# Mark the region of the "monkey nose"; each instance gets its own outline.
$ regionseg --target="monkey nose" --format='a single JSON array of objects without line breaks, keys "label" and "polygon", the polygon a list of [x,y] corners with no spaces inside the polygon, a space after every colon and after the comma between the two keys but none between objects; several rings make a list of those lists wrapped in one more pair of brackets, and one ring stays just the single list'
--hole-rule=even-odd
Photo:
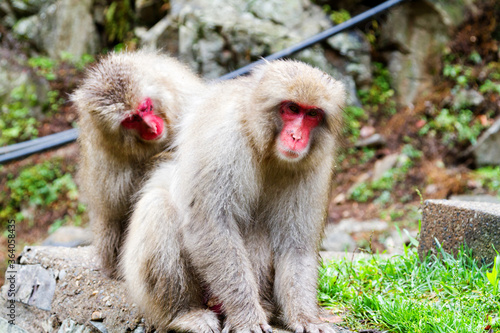
[{"label": "monkey nose", "polygon": [[291,136],[294,141],[298,141],[302,139],[302,137],[300,133],[293,132],[292,131]]}]

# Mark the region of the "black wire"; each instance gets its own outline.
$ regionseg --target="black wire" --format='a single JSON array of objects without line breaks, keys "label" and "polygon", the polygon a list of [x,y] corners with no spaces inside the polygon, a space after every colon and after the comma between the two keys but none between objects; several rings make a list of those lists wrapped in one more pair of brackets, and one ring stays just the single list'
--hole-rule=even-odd
[{"label": "black wire", "polygon": [[[321,42],[338,33],[351,28],[369,19],[406,0],[389,0],[344,22],[334,26],[303,41],[295,45],[270,55],[265,58],[252,63],[239,69],[226,74],[219,78],[219,80],[227,80],[249,73],[252,68],[261,63],[282,58],[287,57],[308,48],[317,43]],[[76,141],[78,134],[78,129],[72,129],[35,139],[1,148],[0,149],[0,164],[24,158],[30,155],[51,149]]]},{"label": "black wire", "polygon": [[[10,150],[7,152],[0,155],[0,164],[4,164],[12,161],[21,159],[30,155],[59,147],[69,143],[75,142],[78,136],[78,129],[75,128],[54,134],[50,135],[37,139],[31,140],[17,144],[11,145],[13,146],[20,145],[23,147],[14,151]],[[8,146],[7,148],[12,147]]]}]

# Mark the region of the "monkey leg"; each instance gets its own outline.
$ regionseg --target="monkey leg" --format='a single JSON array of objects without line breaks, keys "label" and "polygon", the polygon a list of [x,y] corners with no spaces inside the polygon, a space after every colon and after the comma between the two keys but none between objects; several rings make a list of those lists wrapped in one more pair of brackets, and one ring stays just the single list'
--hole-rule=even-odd
[{"label": "monkey leg", "polygon": [[102,269],[106,275],[112,278],[116,278],[117,274],[118,256],[120,247],[122,242],[124,218],[122,219],[115,217],[111,217],[101,213],[97,212],[96,216],[92,219],[94,236],[93,239],[93,244]]},{"label": "monkey leg", "polygon": [[146,191],[135,207],[126,237],[123,254],[120,263],[120,268],[130,295],[160,331],[173,330],[185,332],[200,332],[205,333],[220,332],[219,322],[216,314],[209,310],[203,303],[203,291],[200,283],[182,252],[180,241],[180,216],[170,200],[169,192],[163,189],[153,188]]},{"label": "monkey leg", "polygon": [[276,315],[276,306],[273,297],[273,287],[274,273],[271,242],[269,235],[269,231],[261,225],[255,222],[253,229],[244,236],[246,251],[251,254],[249,258],[259,289],[260,301],[263,308],[269,321]]}]

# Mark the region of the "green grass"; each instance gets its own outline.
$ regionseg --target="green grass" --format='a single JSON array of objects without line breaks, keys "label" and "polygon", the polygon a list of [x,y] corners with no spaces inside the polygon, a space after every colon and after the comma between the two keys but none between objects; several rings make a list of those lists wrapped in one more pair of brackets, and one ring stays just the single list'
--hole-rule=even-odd
[{"label": "green grass", "polygon": [[489,332],[484,328],[491,324],[491,332],[500,332],[500,304],[499,283],[500,255],[493,269],[492,265],[479,267],[473,259],[469,251],[461,251],[456,258],[442,252],[439,259],[432,255],[420,262],[415,246],[406,249],[406,254],[388,259],[383,259],[376,255],[355,261],[347,259],[333,261],[324,265],[320,271],[319,298],[322,305],[345,313],[345,319],[349,327],[354,330],[373,328],[390,332],[442,333],[461,332],[465,333],[478,332]]}]

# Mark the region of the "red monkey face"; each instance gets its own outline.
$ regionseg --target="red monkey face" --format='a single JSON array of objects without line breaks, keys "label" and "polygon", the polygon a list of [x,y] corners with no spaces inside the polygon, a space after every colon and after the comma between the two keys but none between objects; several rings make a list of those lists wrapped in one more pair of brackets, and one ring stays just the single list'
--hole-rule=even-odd
[{"label": "red monkey face", "polygon": [[284,125],[279,136],[277,145],[280,155],[287,160],[297,160],[307,154],[310,144],[311,131],[320,124],[324,116],[324,112],[320,109],[314,106],[304,105],[288,101],[281,102],[280,111],[280,115]]},{"label": "red monkey face", "polygon": [[154,114],[152,101],[149,97],[145,97],[139,105],[134,113],[126,117],[121,123],[124,128],[136,130],[139,135],[142,139],[147,141],[156,139],[160,138],[163,132],[164,126],[163,119],[158,116]]}]

